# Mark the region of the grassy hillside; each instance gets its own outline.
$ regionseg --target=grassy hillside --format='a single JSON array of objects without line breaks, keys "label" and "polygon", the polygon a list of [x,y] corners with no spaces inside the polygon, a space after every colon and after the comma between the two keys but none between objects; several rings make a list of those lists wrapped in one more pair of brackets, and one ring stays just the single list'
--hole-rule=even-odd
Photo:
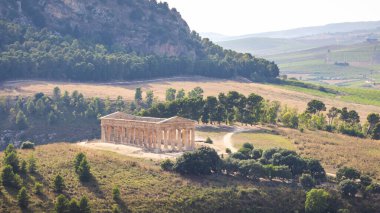
[{"label": "grassy hillside", "polygon": [[319,99],[328,105],[327,107],[335,106],[336,107],[346,107],[357,110],[362,118],[365,118],[369,112],[380,112],[380,91],[368,89],[329,87],[334,91],[338,91],[333,93],[319,90],[317,86],[310,88],[295,86],[289,83],[281,84],[263,84],[253,83],[242,79],[227,80],[199,77],[185,77],[181,78],[171,78],[137,82],[120,82],[101,84],[82,83],[37,81],[27,81],[5,82],[0,88],[0,96],[31,96],[38,92],[42,92],[51,96],[54,87],[59,86],[62,91],[68,90],[70,93],[77,90],[87,97],[110,98],[114,100],[120,95],[125,100],[129,101],[134,100],[134,95],[136,87],[141,87],[144,92],[152,90],[157,98],[162,101],[165,100],[165,93],[167,88],[173,88],[178,90],[182,88],[187,92],[198,86],[204,90],[204,96],[217,96],[220,92],[237,91],[245,95],[252,93],[258,94],[269,100],[276,100],[293,107],[297,107],[300,111],[306,109],[306,103],[313,99]]},{"label": "grassy hillside", "polygon": [[[350,85],[359,86],[373,86],[372,82],[378,82],[380,79],[379,66],[380,68],[380,50],[378,47],[379,43],[362,43],[344,46],[329,46],[291,53],[267,56],[278,63],[282,73],[288,75],[288,77],[295,77],[300,79],[323,83],[348,86]],[[343,66],[335,65],[334,62],[345,62],[349,63],[349,66]]]},{"label": "grassy hillside", "polygon": [[[120,204],[132,212],[224,212],[243,211],[266,212],[277,212],[281,209],[287,212],[302,211],[305,198],[305,193],[300,188],[280,183],[256,183],[223,176],[183,177],[176,174],[161,171],[157,162],[148,160],[135,159],[115,154],[110,152],[90,150],[76,145],[63,143],[39,146],[33,151],[19,151],[19,155],[23,158],[33,155],[37,159],[38,175],[29,175],[24,180],[31,198],[30,212],[52,211],[57,194],[53,192],[52,183],[55,176],[59,174],[64,178],[66,185],[64,193],[67,197],[80,199],[84,194],[89,198],[92,209],[97,212],[109,212],[115,203],[112,198],[112,188],[118,185],[121,191],[121,200]],[[78,152],[84,152],[87,156],[94,178],[89,184],[80,183],[73,167],[73,159]],[[16,190],[2,187],[0,196],[2,212],[20,212],[15,196]],[[35,181],[43,182],[43,195],[37,196],[32,193],[32,188]]]}]

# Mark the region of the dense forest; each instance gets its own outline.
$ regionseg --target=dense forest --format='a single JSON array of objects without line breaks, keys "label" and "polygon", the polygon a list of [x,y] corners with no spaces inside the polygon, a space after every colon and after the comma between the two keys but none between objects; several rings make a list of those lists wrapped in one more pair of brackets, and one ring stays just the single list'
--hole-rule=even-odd
[{"label": "dense forest", "polygon": [[[248,54],[238,53],[231,50],[226,50],[207,39],[202,39],[196,32],[192,32],[175,9],[170,9],[166,3],[158,3],[154,1],[120,1],[116,4],[112,1],[103,2],[94,0],[85,3],[77,1],[72,2],[81,8],[85,7],[81,13],[86,13],[86,18],[81,18],[75,10],[62,1],[56,3],[47,1],[45,6],[33,4],[29,0],[24,0],[13,4],[6,2],[0,3],[1,14],[0,19],[0,80],[36,78],[42,79],[88,81],[133,80],[182,75],[197,75],[222,78],[241,76],[257,81],[271,81],[279,75],[279,69],[275,63]],[[52,14],[51,7],[68,11],[65,18],[59,19]],[[137,12],[133,12],[128,16],[119,11],[121,7],[128,11],[133,9],[141,13],[140,19],[135,17]],[[97,10],[107,9],[110,20],[98,16]],[[106,28],[101,24],[94,22],[94,18],[100,18],[99,22],[108,21]],[[153,19],[162,20],[158,23],[153,23]],[[151,16],[145,17],[144,12]],[[70,25],[75,25],[74,30]]]}]

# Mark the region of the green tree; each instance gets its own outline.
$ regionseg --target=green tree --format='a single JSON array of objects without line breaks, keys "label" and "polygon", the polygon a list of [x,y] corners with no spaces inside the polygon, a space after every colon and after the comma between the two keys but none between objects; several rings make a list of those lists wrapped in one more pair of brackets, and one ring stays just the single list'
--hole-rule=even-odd
[{"label": "green tree", "polygon": [[82,212],[80,210],[78,201],[74,198],[72,198],[68,203],[68,212],[73,213],[78,213]]},{"label": "green tree", "polygon": [[313,177],[309,174],[302,174],[302,175],[299,179],[299,181],[303,187],[307,189],[312,188],[315,186],[315,181]]},{"label": "green tree", "polygon": [[176,96],[176,90],[172,88],[168,88],[166,91],[166,101],[174,101]]},{"label": "green tree", "polygon": [[163,161],[160,165],[162,170],[167,171],[172,171],[173,169],[174,164],[173,163],[170,159],[167,159]]},{"label": "green tree", "polygon": [[374,128],[372,133],[371,138],[376,140],[380,140],[380,123],[377,123]]},{"label": "green tree", "polygon": [[154,99],[154,94],[152,90],[150,90],[146,92],[146,96],[145,100],[146,98],[146,103],[149,108],[152,106]]},{"label": "green tree", "polygon": [[39,182],[36,181],[34,185],[34,193],[38,195],[39,195],[43,194],[43,185]]},{"label": "green tree", "polygon": [[177,100],[181,100],[185,98],[185,93],[184,89],[179,89],[181,90],[178,90],[176,97]]},{"label": "green tree", "polygon": [[254,147],[251,143],[245,142],[247,143],[244,143],[242,147],[245,148],[246,148],[252,151],[254,148]]},{"label": "green tree", "polygon": [[135,100],[138,104],[139,103],[142,101],[142,92],[141,88],[136,88],[135,93]]},{"label": "green tree", "polygon": [[4,159],[4,164],[9,165],[10,165],[15,173],[19,171],[20,167],[19,169],[19,159],[16,151],[13,151],[9,152],[5,152]]},{"label": "green tree", "polygon": [[369,126],[367,131],[367,135],[370,134],[371,130],[375,127],[376,124],[380,122],[380,118],[379,114],[374,113],[370,113],[367,117],[367,122],[368,120]]},{"label": "green tree", "polygon": [[308,101],[306,112],[313,114],[323,111],[327,110],[326,109],[325,104],[322,102],[318,100],[313,100],[309,102]]},{"label": "green tree", "polygon": [[327,114],[328,120],[328,124],[331,125],[333,124],[335,118],[339,115],[340,111],[340,110],[335,107],[331,107],[333,108],[330,108],[328,113]]},{"label": "green tree", "polygon": [[219,172],[220,167],[222,162],[219,156],[214,149],[207,147],[202,147],[192,152],[187,152],[177,159],[173,169],[177,172],[181,174],[203,175],[207,175],[213,172]]},{"label": "green tree", "polygon": [[57,175],[54,180],[54,191],[58,193],[62,193],[65,187],[64,179],[61,177],[63,176]]},{"label": "green tree", "polygon": [[90,213],[91,211],[91,210],[88,198],[85,196],[83,196],[80,200],[79,204],[80,210],[81,213]]},{"label": "green tree", "polygon": [[56,198],[55,207],[55,212],[60,213],[66,213],[68,210],[68,200],[65,195],[61,194]]},{"label": "green tree", "polygon": [[218,101],[216,97],[212,96],[208,96],[206,99],[204,107],[204,111],[208,113],[208,117],[210,121],[211,124],[213,124],[213,122],[218,120],[217,115],[218,117],[217,111]]},{"label": "green tree", "polygon": [[359,171],[353,168],[349,167],[343,167],[338,170],[336,174],[336,178],[339,180],[349,179],[354,180],[359,179],[361,174],[360,173]]},{"label": "green tree", "polygon": [[120,191],[118,186],[114,186],[113,190],[112,191],[113,198],[115,201],[119,201],[121,199],[120,195]]},{"label": "green tree", "polygon": [[311,189],[306,195],[305,208],[305,212],[308,213],[323,213],[328,212],[330,199],[330,194],[324,190],[322,189]]},{"label": "green tree", "polygon": [[79,167],[83,159],[86,158],[85,154],[81,152],[82,153],[78,153],[75,158],[74,163],[74,167],[76,172],[78,172]]},{"label": "green tree", "polygon": [[196,87],[188,93],[188,96],[190,99],[194,99],[199,98],[203,99],[203,92],[204,92],[202,88],[198,87]]},{"label": "green tree", "polygon": [[205,141],[205,143],[212,144],[213,144],[213,142],[211,138],[209,137],[207,137]]},{"label": "green tree", "polygon": [[36,160],[34,157],[35,156],[31,156],[28,160],[28,171],[31,173],[35,173],[37,171],[37,167]]},{"label": "green tree", "polygon": [[121,211],[121,210],[117,204],[114,204],[112,208],[112,213],[120,213]]},{"label": "green tree", "polygon": [[80,181],[86,182],[90,180],[91,176],[90,166],[89,163],[88,163],[86,158],[83,158],[78,169],[78,173]]},{"label": "green tree", "polygon": [[16,122],[15,120],[16,127],[20,130],[26,129],[28,126],[27,119],[24,113],[21,110],[17,113],[16,118]]},{"label": "green tree", "polygon": [[357,184],[352,180],[349,180],[348,179],[341,181],[339,184],[339,189],[342,195],[348,197],[355,197],[356,193],[358,192],[358,188],[359,188]]},{"label": "green tree", "polygon": [[6,166],[2,169],[1,178],[3,186],[7,186],[15,188],[19,188],[19,187],[21,184],[21,180],[19,176],[13,172],[13,170],[11,166],[9,165],[4,165]]},{"label": "green tree", "polygon": [[25,187],[22,187],[19,191],[17,195],[17,197],[18,203],[21,208],[27,208],[29,203],[29,195],[28,195]]},{"label": "green tree", "polygon": [[61,91],[59,87],[55,87],[53,90],[53,100],[57,101],[60,100],[61,96]]},{"label": "green tree", "polygon": [[27,162],[24,160],[21,161],[21,166],[20,171],[22,174],[26,174],[27,172]]}]

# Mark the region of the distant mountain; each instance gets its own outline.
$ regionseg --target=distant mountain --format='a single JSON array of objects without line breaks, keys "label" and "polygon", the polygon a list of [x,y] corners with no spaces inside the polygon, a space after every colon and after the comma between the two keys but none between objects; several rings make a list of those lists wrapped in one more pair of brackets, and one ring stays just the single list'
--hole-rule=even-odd
[{"label": "distant mountain", "polygon": [[[262,56],[293,52],[326,46],[333,45],[348,45],[365,42],[367,38],[380,38],[380,22],[360,22],[356,23],[347,23],[326,25],[325,27],[317,27],[303,28],[277,32],[256,34],[230,38],[229,40],[219,41],[218,44],[225,48],[241,52],[246,52]],[[332,26],[336,26],[335,30]],[[334,31],[341,31],[339,32],[332,32]]]},{"label": "distant mountain", "polygon": [[234,40],[239,39],[253,37],[258,37],[281,38],[294,38],[307,36],[319,34],[333,33],[348,32],[364,30],[372,30],[380,28],[380,21],[369,21],[367,22],[357,22],[335,23],[321,26],[305,27],[299,28],[280,31],[267,32],[233,37]]}]

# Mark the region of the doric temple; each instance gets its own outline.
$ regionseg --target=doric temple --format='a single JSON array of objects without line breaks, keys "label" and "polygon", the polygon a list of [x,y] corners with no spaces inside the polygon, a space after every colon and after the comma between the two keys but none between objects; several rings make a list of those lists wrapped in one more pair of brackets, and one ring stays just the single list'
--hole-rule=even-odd
[{"label": "doric temple", "polygon": [[101,117],[101,142],[110,143],[132,145],[156,151],[182,151],[193,150],[195,147],[195,128],[196,122],[188,119],[176,116],[169,118],[164,118],[142,117],[132,115],[121,112],[117,112]]}]

